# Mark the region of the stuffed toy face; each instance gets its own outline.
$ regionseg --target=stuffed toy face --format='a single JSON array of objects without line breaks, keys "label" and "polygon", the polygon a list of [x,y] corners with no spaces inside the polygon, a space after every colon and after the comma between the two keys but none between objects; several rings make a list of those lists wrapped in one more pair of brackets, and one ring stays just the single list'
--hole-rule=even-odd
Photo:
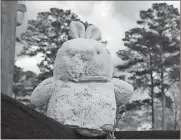
[{"label": "stuffed toy face", "polygon": [[85,28],[83,24],[79,22],[72,22],[70,26],[70,30],[74,39],[68,41],[64,43],[60,49],[58,51],[54,66],[54,78],[56,79],[63,80],[84,81],[92,79],[93,80],[103,80],[110,81],[112,78],[113,68],[110,55],[106,49],[105,45],[97,41],[100,38],[101,34],[99,30],[94,26],[93,25],[88,27],[86,31],[85,32]]}]

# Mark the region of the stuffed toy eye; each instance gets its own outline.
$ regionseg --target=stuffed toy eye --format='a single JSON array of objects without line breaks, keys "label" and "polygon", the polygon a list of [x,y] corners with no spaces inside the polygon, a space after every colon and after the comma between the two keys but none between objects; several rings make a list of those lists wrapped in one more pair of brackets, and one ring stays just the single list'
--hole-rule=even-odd
[{"label": "stuffed toy eye", "polygon": [[75,56],[75,53],[70,52],[69,54],[68,52],[68,56],[73,57]]},{"label": "stuffed toy eye", "polygon": [[74,57],[76,55],[72,53],[68,54],[72,57]]},{"label": "stuffed toy eye", "polygon": [[97,50],[97,54],[99,55],[100,54],[100,50]]},{"label": "stuffed toy eye", "polygon": [[75,55],[75,53],[70,50],[66,50],[66,54],[68,54],[68,56],[74,57]]}]

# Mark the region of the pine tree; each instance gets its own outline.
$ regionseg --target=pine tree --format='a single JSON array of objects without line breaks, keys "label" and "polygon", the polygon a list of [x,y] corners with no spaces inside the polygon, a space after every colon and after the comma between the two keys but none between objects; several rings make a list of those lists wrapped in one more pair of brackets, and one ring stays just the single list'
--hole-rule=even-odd
[{"label": "pine tree", "polygon": [[180,16],[178,10],[171,5],[164,3],[154,3],[151,8],[145,11],[144,10],[140,11],[140,20],[136,21],[139,27],[131,29],[125,33],[124,44],[127,48],[126,50],[121,50],[117,52],[119,57],[126,61],[126,63],[122,65],[116,66],[120,70],[126,70],[132,74],[130,78],[133,82],[135,89],[137,88],[145,90],[150,90],[150,93],[152,101],[152,126],[154,130],[154,97],[160,97],[162,104],[162,129],[165,129],[164,113],[165,107],[165,94],[168,90],[172,84],[180,78],[179,76],[174,74],[175,71],[179,72],[179,68],[180,42],[179,37],[180,31],[179,27],[180,23]]},{"label": "pine tree", "polygon": [[[20,40],[24,45],[23,50],[20,56],[25,55],[31,56],[35,56],[38,54],[42,54],[43,60],[37,65],[40,69],[41,74],[40,72],[39,78],[41,81],[53,75],[52,74],[53,65],[56,55],[57,51],[65,41],[71,39],[70,33],[69,30],[69,25],[72,20],[76,21],[80,21],[80,20],[77,15],[73,13],[69,10],[64,10],[56,8],[51,8],[50,11],[38,13],[37,18],[36,20],[29,20],[27,30],[23,33],[21,35]],[[83,24],[87,27],[89,24],[86,22]]]}]

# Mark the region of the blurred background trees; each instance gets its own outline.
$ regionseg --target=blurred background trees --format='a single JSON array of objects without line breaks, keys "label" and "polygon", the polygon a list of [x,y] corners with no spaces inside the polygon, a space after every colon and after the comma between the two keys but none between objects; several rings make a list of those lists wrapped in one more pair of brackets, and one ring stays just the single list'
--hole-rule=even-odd
[{"label": "blurred background trees", "polygon": [[37,80],[37,76],[34,72],[30,71],[23,71],[23,69],[19,67],[15,66],[14,67],[14,77],[13,88],[14,98],[26,104],[29,103],[29,97],[31,94],[33,90],[39,83],[38,78]]},{"label": "blurred background trees", "polygon": [[[154,3],[151,8],[145,11],[144,10],[140,11],[140,20],[137,21],[137,27],[126,31],[123,40],[126,49],[117,51],[117,55],[125,62],[121,65],[115,66],[118,71],[126,72],[129,76],[125,75],[118,76],[116,77],[124,80],[128,79],[133,84],[136,92],[146,93],[151,97],[143,100],[134,100],[129,104],[127,104],[128,111],[124,117],[120,120],[119,125],[120,130],[165,130],[173,130],[180,129],[180,122],[179,118],[180,114],[180,92],[179,88],[180,72],[180,27],[180,14],[177,9],[172,6],[165,3]],[[64,10],[56,8],[51,8],[50,11],[38,13],[36,20],[29,20],[27,30],[21,34],[21,37],[16,40],[24,45],[22,53],[18,56],[34,56],[41,54],[43,59],[38,65],[40,72],[39,74],[29,71],[23,71],[23,69],[15,66],[14,77],[14,88],[13,86],[14,97],[18,100],[26,104],[29,102],[29,97],[36,86],[43,80],[52,76],[53,65],[57,51],[65,41],[71,39],[69,29],[69,25],[72,20],[80,21],[88,28],[89,22],[84,22],[75,14],[68,10]],[[44,113],[44,108],[39,108],[38,111]],[[100,40],[102,42],[106,44],[108,42]]]}]

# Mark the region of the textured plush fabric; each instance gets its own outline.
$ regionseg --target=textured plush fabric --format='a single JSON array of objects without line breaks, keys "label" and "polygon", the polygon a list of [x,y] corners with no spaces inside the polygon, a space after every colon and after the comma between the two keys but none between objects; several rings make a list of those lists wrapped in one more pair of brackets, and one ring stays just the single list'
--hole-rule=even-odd
[{"label": "textured plush fabric", "polygon": [[115,88],[114,88],[116,100],[117,105],[120,106],[120,105],[128,103],[132,95],[134,90],[132,85],[124,81],[114,78],[113,78],[111,82],[113,83]]},{"label": "textured plush fabric", "polygon": [[48,102],[53,93],[55,89],[55,81],[53,77],[51,78],[49,78],[40,83],[34,90],[30,98],[31,102],[31,104],[38,106],[45,105],[43,104],[48,104]]},{"label": "textured plush fabric", "polygon": [[53,118],[63,124],[67,125],[71,125],[76,127],[92,129],[101,130],[101,127],[106,124],[114,125],[115,116],[116,114],[116,104],[114,90],[114,86],[113,84],[109,82],[103,83],[76,83],[70,82],[62,84],[63,83],[57,81],[56,84],[56,88],[54,93],[49,101],[49,103],[47,111],[47,115],[52,118]]}]

